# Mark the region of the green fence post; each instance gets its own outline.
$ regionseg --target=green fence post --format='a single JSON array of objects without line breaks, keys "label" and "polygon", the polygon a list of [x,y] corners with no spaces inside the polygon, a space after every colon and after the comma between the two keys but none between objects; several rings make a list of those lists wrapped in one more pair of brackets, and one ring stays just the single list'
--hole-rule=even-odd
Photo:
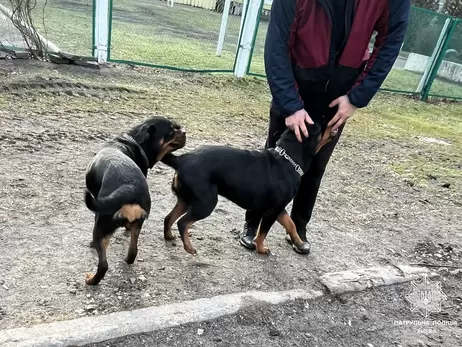
[{"label": "green fence post", "polygon": [[233,65],[233,72],[236,71],[236,67],[240,46],[241,48],[241,43],[242,39],[243,31],[244,24],[247,18],[248,9],[249,7],[250,1],[248,0],[246,6],[244,6],[245,2],[245,0],[243,0],[243,11],[241,14],[241,21],[239,34],[238,41],[236,49],[234,62]]},{"label": "green fence post", "polygon": [[250,54],[250,56],[246,70],[246,74],[248,75],[250,71],[251,64],[254,52],[255,45],[258,32],[261,20],[262,13],[264,4],[264,0],[261,0],[259,11],[257,18],[257,22],[254,33],[251,45]]},{"label": "green fence post", "polygon": [[261,8],[261,4],[262,0],[248,0],[248,6],[243,20],[242,25],[241,33],[238,48],[236,61],[234,69],[234,75],[239,78],[243,78],[246,74],[251,54],[252,42],[254,38],[257,24],[258,24],[259,10]]},{"label": "green fence post", "polygon": [[92,3],[92,57],[96,57],[95,53],[96,49],[96,32],[95,28],[96,24],[96,0],[93,0]]},{"label": "green fence post", "polygon": [[416,92],[421,98],[423,89],[428,82],[430,74],[433,70],[436,64],[437,60],[442,48],[449,29],[451,25],[451,20],[452,18],[448,15],[438,38],[437,42],[431,55],[429,59],[418,86]]},{"label": "green fence post", "polygon": [[109,0],[109,12],[108,35],[108,41],[107,56],[107,60],[108,62],[111,61],[111,52],[112,38],[113,10],[113,0]]},{"label": "green fence post", "polygon": [[451,18],[451,23],[449,27],[441,49],[436,59],[436,63],[430,73],[427,82],[422,89],[421,98],[422,101],[427,101],[431,90],[432,85],[434,81],[437,76],[438,71],[444,58],[449,42],[450,42],[455,31],[459,20],[455,18]]}]

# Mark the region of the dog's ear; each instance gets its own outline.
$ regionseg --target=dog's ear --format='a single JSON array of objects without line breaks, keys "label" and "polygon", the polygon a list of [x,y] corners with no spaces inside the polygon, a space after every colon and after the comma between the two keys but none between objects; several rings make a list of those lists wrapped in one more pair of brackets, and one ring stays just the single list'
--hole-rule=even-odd
[{"label": "dog's ear", "polygon": [[319,136],[322,130],[320,125],[317,123],[312,124],[308,124],[306,121],[305,124],[307,128],[309,135],[310,136],[314,137]]},{"label": "dog's ear", "polygon": [[151,136],[152,136],[156,134],[157,129],[155,124],[151,124],[148,126],[147,133]]},{"label": "dog's ear", "polygon": [[157,125],[153,124],[146,123],[141,126],[140,133],[146,133],[144,134],[154,135],[156,132],[156,126]]},{"label": "dog's ear", "polygon": [[154,124],[143,124],[139,129],[139,130],[136,136],[139,141],[143,142],[148,140],[148,139],[156,134],[156,125]]}]

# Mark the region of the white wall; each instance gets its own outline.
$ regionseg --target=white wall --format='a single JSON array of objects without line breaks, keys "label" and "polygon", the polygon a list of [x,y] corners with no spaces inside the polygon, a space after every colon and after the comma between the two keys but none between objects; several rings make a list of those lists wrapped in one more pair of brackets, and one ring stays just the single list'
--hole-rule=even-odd
[{"label": "white wall", "polygon": [[[459,64],[448,61],[443,61],[438,71],[437,76],[444,78],[457,83],[462,83],[462,64]],[[422,73],[425,71],[427,65],[430,58],[427,56],[414,53],[410,53],[403,70],[405,70]]]}]

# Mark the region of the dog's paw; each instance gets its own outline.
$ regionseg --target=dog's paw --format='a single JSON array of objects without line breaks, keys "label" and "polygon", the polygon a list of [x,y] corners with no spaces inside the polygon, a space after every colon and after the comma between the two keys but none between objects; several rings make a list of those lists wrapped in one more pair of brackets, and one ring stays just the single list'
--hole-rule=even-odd
[{"label": "dog's paw", "polygon": [[173,231],[169,231],[165,233],[164,232],[164,237],[165,241],[172,241],[176,239],[176,236],[171,232]]},{"label": "dog's paw", "polygon": [[197,251],[194,247],[190,246],[192,247],[187,247],[185,246],[184,248],[186,252],[187,252],[192,255],[197,255]]},{"label": "dog's paw", "polygon": [[95,283],[95,275],[91,273],[87,273],[86,275],[85,282],[87,285],[95,285],[98,283]]},{"label": "dog's paw", "polygon": [[128,265],[132,265],[135,261],[136,257],[136,255],[128,255],[130,256],[126,256],[124,259],[124,260]]},{"label": "dog's paw", "polygon": [[262,247],[261,249],[257,249],[257,253],[263,255],[269,255],[271,253],[270,249],[266,247]]}]

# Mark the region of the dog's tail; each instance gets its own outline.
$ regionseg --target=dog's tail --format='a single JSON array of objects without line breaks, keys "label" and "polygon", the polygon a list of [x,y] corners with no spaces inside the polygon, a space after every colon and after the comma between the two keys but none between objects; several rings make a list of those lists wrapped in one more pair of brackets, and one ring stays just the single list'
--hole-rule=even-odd
[{"label": "dog's tail", "polygon": [[99,198],[95,198],[87,189],[85,192],[85,201],[87,208],[96,213],[99,213],[105,215],[113,215],[120,207],[128,202],[127,199],[131,194],[131,188],[123,185],[114,191],[109,195],[105,197]]},{"label": "dog's tail", "polygon": [[88,209],[96,213],[104,215],[113,215],[115,219],[127,219],[130,223],[135,220],[147,218],[147,214],[135,201],[135,197],[130,198],[133,194],[133,190],[128,185],[122,185],[108,196],[97,199],[87,190],[85,192],[85,202]]},{"label": "dog's tail", "polygon": [[161,162],[174,169],[175,170],[177,170],[179,165],[179,157],[171,153],[167,153],[169,154],[164,155],[162,159],[161,158]]}]

